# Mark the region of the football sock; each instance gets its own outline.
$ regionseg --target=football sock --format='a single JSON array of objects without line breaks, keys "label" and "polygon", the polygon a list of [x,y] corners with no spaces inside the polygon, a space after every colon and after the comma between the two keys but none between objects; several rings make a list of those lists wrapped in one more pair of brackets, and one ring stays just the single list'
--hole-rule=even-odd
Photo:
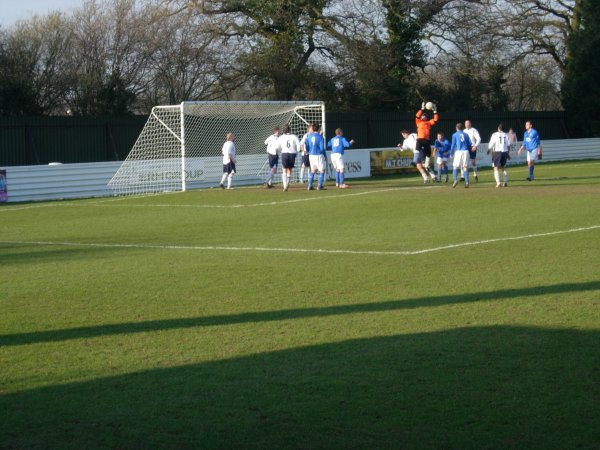
[{"label": "football sock", "polygon": [[309,173],[308,179],[308,183],[310,187],[312,187],[314,182],[314,173],[310,172],[312,173]]},{"label": "football sock", "polygon": [[228,176],[228,173],[226,172],[224,172],[220,184],[224,184]]},{"label": "football sock", "polygon": [[232,182],[233,173],[232,173],[227,176],[227,187],[228,189],[231,188]]},{"label": "football sock", "polygon": [[534,172],[534,166],[529,166],[529,177],[532,178],[533,178]]},{"label": "football sock", "polygon": [[454,168],[453,171],[453,181],[457,181],[458,173],[458,168]]},{"label": "football sock", "polygon": [[505,170],[504,169],[503,174],[504,182],[507,183],[508,177],[507,171]]},{"label": "football sock", "polygon": [[466,185],[467,184],[469,183],[469,172],[467,168],[464,172],[464,177]]},{"label": "football sock", "polygon": [[304,174],[305,168],[303,167],[301,167],[300,174],[300,182],[303,182],[304,178]]},{"label": "football sock", "polygon": [[344,184],[345,178],[345,176],[344,172],[339,172],[339,182],[340,186]]},{"label": "football sock", "polygon": [[497,184],[500,184],[500,179],[499,172],[498,170],[494,170],[494,177]]},{"label": "football sock", "polygon": [[440,179],[441,179],[441,176],[442,170],[438,165],[437,172],[437,178]]},{"label": "football sock", "polygon": [[322,171],[319,175],[318,182],[318,187],[323,187],[324,179],[325,175]]}]

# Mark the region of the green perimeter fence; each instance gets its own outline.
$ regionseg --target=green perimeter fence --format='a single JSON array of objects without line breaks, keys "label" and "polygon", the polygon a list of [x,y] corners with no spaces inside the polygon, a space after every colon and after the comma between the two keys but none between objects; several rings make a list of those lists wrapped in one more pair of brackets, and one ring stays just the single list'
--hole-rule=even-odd
[{"label": "green perimeter fence", "polygon": [[[148,116],[96,117],[20,117],[0,117],[0,167],[45,164],[52,162],[71,163],[81,163],[124,160],[145,124]],[[406,129],[412,132],[415,128],[414,113],[386,112],[361,112],[347,113],[327,112],[326,116],[327,134],[332,137],[335,128],[342,128],[346,137],[356,139],[355,148],[381,148],[394,146],[401,141],[400,130]],[[524,130],[524,121],[531,119],[543,139],[564,139],[570,137],[565,124],[565,113],[560,112],[440,112],[440,121],[433,129],[433,133],[442,132],[449,136],[454,132],[455,124],[470,119],[479,131],[485,143],[500,122],[504,123],[507,131],[511,126],[521,137]]]}]

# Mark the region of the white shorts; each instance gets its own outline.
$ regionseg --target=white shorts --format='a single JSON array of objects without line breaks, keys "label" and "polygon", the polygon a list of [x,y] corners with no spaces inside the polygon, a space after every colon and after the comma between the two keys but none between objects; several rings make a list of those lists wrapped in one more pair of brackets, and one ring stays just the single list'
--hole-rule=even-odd
[{"label": "white shorts", "polygon": [[528,162],[533,161],[535,161],[534,162],[538,160],[537,148],[532,151],[527,150],[527,160]]},{"label": "white shorts", "polygon": [[344,167],[343,155],[340,153],[332,153],[331,156],[331,162],[335,171],[344,171],[345,165]]},{"label": "white shorts", "polygon": [[454,154],[453,165],[454,168],[465,167],[467,167],[468,163],[470,159],[468,150],[456,150]]},{"label": "white shorts", "polygon": [[441,165],[448,162],[448,158],[446,157],[442,157],[438,156],[436,159],[436,163],[437,165]]},{"label": "white shorts", "polygon": [[322,155],[309,155],[310,166],[311,172],[318,171],[321,173],[325,173],[326,164],[326,160],[324,156]]}]

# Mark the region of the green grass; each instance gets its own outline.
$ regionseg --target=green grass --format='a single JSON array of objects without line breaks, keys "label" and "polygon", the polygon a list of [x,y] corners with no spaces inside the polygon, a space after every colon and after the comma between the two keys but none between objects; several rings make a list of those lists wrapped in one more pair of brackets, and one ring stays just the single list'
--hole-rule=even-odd
[{"label": "green grass", "polygon": [[553,448],[600,448],[600,162],[540,163],[533,183],[524,182],[526,167],[510,167],[509,188],[495,189],[491,171],[483,171],[470,189],[440,185],[424,188],[416,176],[404,176],[354,181],[349,191],[306,192],[296,185],[287,193],[255,187],[224,191],[214,189],[143,197],[3,205],[0,210],[0,448],[311,448]]}]

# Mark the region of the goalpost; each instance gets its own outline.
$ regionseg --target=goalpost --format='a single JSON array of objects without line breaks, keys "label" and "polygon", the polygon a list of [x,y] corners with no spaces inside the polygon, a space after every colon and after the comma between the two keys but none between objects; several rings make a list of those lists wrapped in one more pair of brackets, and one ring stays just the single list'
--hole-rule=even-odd
[{"label": "goalpost", "polygon": [[[308,124],[319,123],[325,136],[325,107],[323,102],[231,101],[205,101],[201,102],[184,102],[178,105],[154,107],[142,131],[129,154],[108,184],[109,188],[117,195],[152,193],[170,191],[185,191],[190,188],[208,187],[217,185],[222,175],[222,147],[227,132],[233,132],[236,136],[237,164],[236,183],[249,184],[261,183],[269,170],[264,140],[272,133],[273,127],[289,124],[293,133],[300,138],[304,135]],[[301,158],[296,159],[299,168]]]}]

